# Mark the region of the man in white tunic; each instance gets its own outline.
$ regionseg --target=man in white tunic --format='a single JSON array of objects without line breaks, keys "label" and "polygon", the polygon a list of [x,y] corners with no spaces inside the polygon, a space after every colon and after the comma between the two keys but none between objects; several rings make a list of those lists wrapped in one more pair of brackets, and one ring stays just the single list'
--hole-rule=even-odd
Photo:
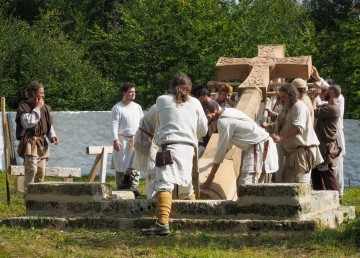
[{"label": "man in white tunic", "polygon": [[116,171],[116,179],[117,189],[128,189],[133,191],[137,198],[140,194],[138,191],[138,187],[140,175],[139,171],[135,170],[133,167],[132,162],[134,154],[134,136],[139,126],[140,121],[143,116],[143,112],[141,106],[134,102],[136,94],[135,85],[131,83],[125,83],[122,87],[122,90],[123,99],[114,106],[111,111],[111,132],[113,140],[113,164]]},{"label": "man in white tunic", "polygon": [[194,200],[195,198],[192,182],[192,172],[194,149],[198,143],[198,138],[203,137],[207,132],[207,119],[200,103],[199,100],[190,96],[192,83],[189,77],[185,73],[181,73],[174,76],[170,85],[170,94],[158,97],[156,104],[156,113],[157,127],[155,133],[155,141],[160,148],[158,154],[165,148],[170,151],[174,163],[162,165],[157,164],[155,175],[155,185],[157,204],[156,210],[157,222],[152,226],[141,231],[142,235],[158,235],[165,236],[170,234],[169,225],[169,218],[171,210],[172,200],[172,193],[175,185],[179,186],[177,195],[181,199]]},{"label": "man in white tunic", "polygon": [[274,141],[279,144],[280,144],[285,154],[285,162],[283,172],[282,174],[284,183],[310,183],[311,169],[323,162],[318,146],[319,142],[314,130],[311,115],[305,103],[298,99],[298,91],[293,85],[287,84],[279,89],[279,96],[284,104],[285,112],[285,116],[280,134],[273,136]]},{"label": "man in white tunic", "polygon": [[264,182],[266,172],[267,173],[275,173],[278,169],[278,157],[276,147],[272,139],[266,131],[258,125],[255,121],[239,110],[232,108],[226,108],[213,114],[212,120],[217,120],[217,125],[219,136],[216,152],[214,157],[212,169],[206,181],[202,184],[202,188],[205,189],[209,187],[213,180],[221,163],[223,162],[229,144],[233,144],[244,151],[239,183],[242,184],[247,184]]}]

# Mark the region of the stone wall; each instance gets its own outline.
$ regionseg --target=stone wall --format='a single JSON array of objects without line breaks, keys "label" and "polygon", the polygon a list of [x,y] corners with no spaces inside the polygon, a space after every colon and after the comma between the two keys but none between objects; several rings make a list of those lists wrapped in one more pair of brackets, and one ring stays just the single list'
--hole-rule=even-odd
[{"label": "stone wall", "polygon": [[[54,126],[61,142],[56,146],[51,144],[51,158],[47,166],[62,167],[80,167],[84,175],[89,174],[95,159],[95,155],[86,155],[86,146],[108,146],[112,145],[112,141],[110,131],[110,111],[84,111],[82,112],[52,112],[54,120]],[[360,185],[360,122],[356,120],[344,120],[345,129],[346,151],[346,157],[344,162],[345,178],[345,186],[349,186],[349,179],[351,186]],[[3,134],[2,129],[0,132],[0,169],[4,169]],[[13,128],[12,135],[14,135],[15,129],[15,124],[14,122],[15,112],[9,112]],[[115,172],[110,168],[111,160],[111,154],[108,159],[107,173],[112,174]],[[22,164],[22,159],[17,158],[18,164]]]}]

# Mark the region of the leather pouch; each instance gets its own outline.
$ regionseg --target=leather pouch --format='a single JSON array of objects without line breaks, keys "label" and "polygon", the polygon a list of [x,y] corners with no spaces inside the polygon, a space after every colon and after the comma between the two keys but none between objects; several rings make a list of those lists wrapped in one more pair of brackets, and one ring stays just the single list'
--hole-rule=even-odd
[{"label": "leather pouch", "polygon": [[159,152],[157,152],[155,160],[155,164],[157,167],[161,167],[166,165],[173,164],[173,161],[170,150],[168,150],[166,149],[166,145],[162,145],[162,150]]}]

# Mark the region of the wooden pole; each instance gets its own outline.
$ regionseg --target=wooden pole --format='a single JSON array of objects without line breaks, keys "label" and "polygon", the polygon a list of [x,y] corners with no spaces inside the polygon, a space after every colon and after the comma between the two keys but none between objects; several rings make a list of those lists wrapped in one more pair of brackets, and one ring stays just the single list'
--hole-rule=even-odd
[{"label": "wooden pole", "polygon": [[194,147],[193,167],[192,174],[192,185],[193,183],[194,192],[196,199],[199,200],[200,198],[200,188],[199,175],[198,158],[198,147]]},{"label": "wooden pole", "polygon": [[7,119],[5,111],[5,97],[1,97],[2,113],[2,121],[4,140],[4,148],[5,166],[6,184],[7,200],[7,204],[10,205],[10,197],[9,178],[9,159],[8,148],[7,143],[8,141],[7,136],[9,135],[7,132],[8,128],[7,123]]}]

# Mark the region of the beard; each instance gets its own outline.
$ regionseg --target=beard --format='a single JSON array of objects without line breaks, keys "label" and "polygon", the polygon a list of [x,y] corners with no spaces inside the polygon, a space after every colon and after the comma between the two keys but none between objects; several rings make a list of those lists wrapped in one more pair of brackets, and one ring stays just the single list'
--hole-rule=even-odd
[{"label": "beard", "polygon": [[330,96],[327,92],[324,97],[325,101],[329,101],[330,97]]}]

